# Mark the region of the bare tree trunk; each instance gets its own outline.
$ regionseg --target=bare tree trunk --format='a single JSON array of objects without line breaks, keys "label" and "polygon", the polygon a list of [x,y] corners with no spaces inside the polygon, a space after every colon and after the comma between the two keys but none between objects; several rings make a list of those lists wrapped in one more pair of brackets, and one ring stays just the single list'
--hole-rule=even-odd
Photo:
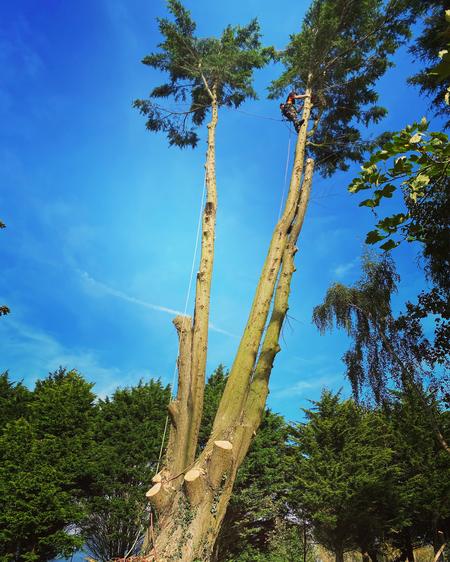
[{"label": "bare tree trunk", "polygon": [[446,544],[445,543],[445,536],[443,532],[437,529],[437,525],[435,522],[433,525],[434,529],[433,540],[434,562],[440,562],[444,561],[444,552]]},{"label": "bare tree trunk", "polygon": [[303,548],[303,562],[307,562],[308,546],[308,539],[307,526],[306,522],[303,522],[302,530]]},{"label": "bare tree trunk", "polygon": [[406,553],[408,562],[415,562],[415,558],[414,551],[412,544],[409,542],[407,546]]},{"label": "bare tree trunk", "polygon": [[344,562],[344,551],[342,547],[341,546],[337,546],[335,552],[335,561],[338,562]]},{"label": "bare tree trunk", "polygon": [[[153,479],[153,486],[147,493],[148,498],[159,513],[172,512],[176,494],[183,482],[184,475],[194,462],[203,405],[207,350],[210,297],[213,265],[217,201],[215,162],[215,133],[218,120],[218,107],[214,89],[210,92],[212,97],[211,110],[212,114],[208,127],[208,138],[205,168],[206,202],[202,218],[202,236],[200,264],[197,276],[194,319],[188,316],[177,316],[173,322],[176,328],[179,340],[177,397],[169,404],[168,410],[170,418],[170,431],[163,469]],[[150,549],[150,537],[148,533],[144,542],[144,550]]]},{"label": "bare tree trunk", "polygon": [[[274,359],[280,348],[278,342],[282,325],[288,309],[288,300],[294,267],[295,245],[300,232],[308,203],[313,171],[313,160],[308,160],[304,166],[308,123],[311,110],[310,99],[305,99],[303,116],[305,120],[298,137],[290,187],[283,215],[276,226],[256,292],[249,317],[216,417],[210,438],[204,450],[195,461],[194,456],[202,410],[207,338],[207,318],[212,268],[215,217],[214,132],[217,115],[213,114],[208,137],[207,182],[214,183],[214,198],[208,197],[203,218],[202,257],[198,278],[195,311],[193,325],[182,316],[175,319],[180,341],[178,395],[170,406],[172,425],[164,469],[154,479],[155,484],[146,494],[159,515],[155,545],[145,544],[149,560],[195,562],[209,561],[229,502],[238,469],[260,424],[268,391],[268,382]],[[275,296],[273,309],[264,340],[261,344],[274,292]],[[302,191],[299,189],[303,175]]]},{"label": "bare tree trunk", "polygon": [[275,295],[274,304],[271,316],[247,395],[245,407],[236,433],[238,437],[239,449],[237,453],[238,464],[241,464],[246,455],[252,439],[261,422],[267,397],[269,392],[268,386],[271,372],[275,358],[280,349],[279,340],[281,331],[288,309],[288,303],[292,278],[295,271],[294,258],[297,251],[296,244],[303,223],[309,200],[314,164],[313,159],[307,159],[305,175],[297,209],[296,219],[291,230],[288,243],[283,254],[281,271]]},{"label": "bare tree trunk", "polygon": [[[239,419],[246,399],[248,388],[257,356],[262,336],[266,323],[279,271],[283,254],[288,238],[288,233],[294,219],[297,207],[299,188],[304,166],[307,135],[307,131],[311,110],[311,103],[310,98],[306,98],[303,113],[304,123],[299,133],[297,141],[293,167],[288,195],[283,214],[275,227],[269,249],[258,284],[249,316],[235,359],[232,366],[213,426],[213,435],[220,438],[226,437],[230,432]],[[312,94],[307,89],[306,94]]]}]

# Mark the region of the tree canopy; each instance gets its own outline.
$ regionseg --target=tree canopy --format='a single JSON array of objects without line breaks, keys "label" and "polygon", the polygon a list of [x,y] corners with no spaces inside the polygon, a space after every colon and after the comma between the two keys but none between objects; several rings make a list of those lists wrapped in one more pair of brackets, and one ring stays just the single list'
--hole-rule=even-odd
[{"label": "tree canopy", "polygon": [[142,380],[134,387],[116,390],[111,397],[99,400],[95,409],[93,436],[94,444],[91,461],[93,467],[92,482],[92,492],[87,502],[86,509],[87,513],[80,525],[87,546],[96,559],[105,562],[114,558],[135,554],[141,547],[139,540],[150,516],[145,496],[149,481],[154,474],[158,460],[170,391],[169,387],[165,387],[158,381],[151,380],[145,384]]},{"label": "tree canopy", "polygon": [[299,33],[291,35],[291,41],[279,57],[286,70],[271,84],[270,97],[279,97],[288,88],[293,87],[300,92],[311,87],[316,114],[316,124],[311,135],[308,151],[316,160],[316,165],[325,176],[332,175],[336,169],[347,170],[349,161],[362,162],[364,153],[372,145],[363,138],[360,127],[378,122],[386,113],[386,109],[377,104],[378,98],[374,85],[392,64],[390,57],[410,35],[410,26],[416,15],[407,2],[375,0],[314,0],[308,10]]},{"label": "tree canopy", "polygon": [[[147,100],[139,99],[134,102],[134,106],[147,117],[146,127],[151,131],[162,131],[166,133],[170,144],[182,147],[197,145],[199,138],[197,130],[203,123],[212,104],[237,108],[248,98],[256,98],[257,96],[252,84],[254,70],[264,67],[273,55],[273,49],[261,47],[259,24],[255,18],[246,26],[227,26],[220,37],[199,38],[195,35],[196,25],[187,9],[177,0],[168,0],[168,8],[174,20],[159,18],[159,28],[164,40],[159,46],[161,51],[145,56],[142,63],[168,74],[168,81],[154,88]],[[172,100],[172,106],[164,107],[156,100]]]},{"label": "tree canopy", "polygon": [[83,516],[83,502],[90,490],[90,480],[91,466],[89,461],[92,439],[93,392],[92,385],[84,380],[77,372],[60,369],[44,379],[38,381],[33,393],[25,392],[21,385],[11,386],[6,379],[2,378],[2,388],[7,391],[2,400],[8,404],[3,412],[12,412],[12,406],[20,405],[4,426],[0,436],[0,557],[5,561],[11,560],[24,561],[47,560],[60,556],[68,557],[84,543],[82,537],[73,531]]},{"label": "tree canopy", "polygon": [[450,127],[450,102],[449,98],[450,86],[450,57],[449,53],[450,41],[450,0],[429,0],[423,3],[419,9],[425,11],[425,20],[423,30],[411,49],[417,60],[427,65],[422,70],[410,78],[410,83],[419,86],[422,93],[431,97],[432,105],[435,109],[437,114],[447,119],[446,128]]}]

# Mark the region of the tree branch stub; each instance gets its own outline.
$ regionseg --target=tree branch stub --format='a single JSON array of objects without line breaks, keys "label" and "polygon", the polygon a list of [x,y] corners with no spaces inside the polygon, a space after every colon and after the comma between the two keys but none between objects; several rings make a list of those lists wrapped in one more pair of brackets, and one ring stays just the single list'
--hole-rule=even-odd
[{"label": "tree branch stub", "polygon": [[162,482],[158,482],[147,491],[146,496],[158,513],[161,513],[168,504],[172,495],[173,489],[170,485],[164,484]]},{"label": "tree branch stub", "polygon": [[208,478],[214,490],[221,485],[222,478],[229,468],[233,459],[233,446],[229,441],[217,440],[219,441],[214,441],[208,471]]},{"label": "tree branch stub", "polygon": [[205,472],[202,470],[197,468],[193,468],[186,473],[184,477],[184,482],[186,490],[187,495],[192,506],[196,506],[200,504],[208,492],[208,489],[205,477]]}]

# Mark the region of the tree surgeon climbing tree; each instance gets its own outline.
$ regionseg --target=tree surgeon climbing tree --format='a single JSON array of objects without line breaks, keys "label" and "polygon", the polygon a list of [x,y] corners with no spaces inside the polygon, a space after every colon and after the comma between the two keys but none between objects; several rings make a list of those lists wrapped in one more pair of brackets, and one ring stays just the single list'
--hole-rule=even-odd
[{"label": "tree surgeon climbing tree", "polygon": [[[9,308],[5,305],[1,305],[0,308],[0,316],[6,315],[10,312]],[[2,229],[6,228],[6,226],[1,220],[0,222],[0,229]]]},{"label": "tree surgeon climbing tree", "polygon": [[[217,203],[215,169],[215,132],[220,106],[238,107],[246,98],[255,98],[252,82],[253,69],[262,67],[274,53],[261,47],[258,24],[254,20],[246,27],[227,27],[220,38],[201,39],[195,36],[195,25],[189,13],[177,0],[167,3],[174,20],[160,19],[160,30],[164,38],[159,53],[146,57],[143,62],[168,74],[169,82],[152,90],[150,100],[140,100],[134,103],[146,116],[148,130],[166,132],[170,143],[181,147],[198,144],[197,128],[210,116],[206,165],[207,200],[203,216],[201,256],[193,318],[177,317],[174,321],[179,337],[178,382],[177,396],[169,406],[171,425],[165,460],[147,495],[158,516],[154,540],[149,536],[143,546],[149,560],[181,560],[188,562],[209,560],[230,498],[237,473],[261,421],[268,392],[268,382],[276,354],[280,351],[279,337],[287,311],[297,242],[307,210],[314,168],[326,175],[347,167],[347,162],[361,160],[367,145],[354,123],[368,124],[381,118],[386,111],[376,105],[377,95],[372,87],[390,64],[388,58],[408,35],[412,15],[399,1],[365,0],[314,0],[300,31],[278,57],[285,66],[282,76],[271,85],[271,97],[279,97],[292,87],[307,94],[303,108],[303,124],[298,133],[289,188],[283,212],[274,230],[247,321],[208,440],[199,455],[195,455],[203,401],[210,291],[214,250],[214,228]],[[155,102],[161,98],[187,104],[186,112],[177,112]]]}]

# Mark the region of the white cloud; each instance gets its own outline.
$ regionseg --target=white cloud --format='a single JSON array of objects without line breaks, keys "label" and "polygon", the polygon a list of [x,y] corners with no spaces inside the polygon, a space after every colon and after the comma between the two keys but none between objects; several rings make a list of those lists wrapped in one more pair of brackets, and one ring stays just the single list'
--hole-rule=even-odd
[{"label": "white cloud", "polygon": [[103,397],[112,393],[117,387],[135,383],[141,378],[148,378],[152,375],[144,370],[125,371],[104,364],[96,351],[91,349],[81,349],[66,347],[53,335],[18,321],[8,316],[0,325],[0,332],[5,351],[2,355],[3,361],[11,361],[15,366],[12,376],[17,377],[24,376],[26,383],[31,385],[38,379],[61,366],[77,370],[90,381],[95,382],[95,391],[98,396]]},{"label": "white cloud", "polygon": [[335,278],[341,279],[345,277],[349,272],[353,270],[357,263],[357,260],[352,260],[352,261],[345,263],[340,264],[335,267],[332,269],[332,273]]},{"label": "white cloud", "polygon": [[323,374],[325,375],[318,376],[304,380],[300,380],[290,386],[276,390],[272,393],[272,397],[277,399],[298,396],[304,396],[306,391],[318,390],[322,388],[334,386],[340,381],[343,383],[342,375],[330,374]]}]

